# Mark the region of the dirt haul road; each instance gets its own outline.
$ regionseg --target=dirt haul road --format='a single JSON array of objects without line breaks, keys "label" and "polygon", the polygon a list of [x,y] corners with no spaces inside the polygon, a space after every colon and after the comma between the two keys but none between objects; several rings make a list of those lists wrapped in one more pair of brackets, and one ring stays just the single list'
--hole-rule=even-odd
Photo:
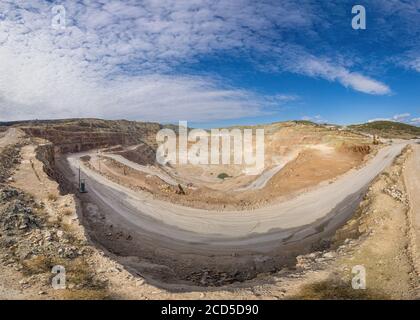
[{"label": "dirt haul road", "polygon": [[14,128],[11,128],[6,131],[7,132],[1,133],[0,134],[0,149],[1,149],[9,145],[15,144],[15,143],[19,142],[19,138],[23,136],[24,135],[22,131],[19,130]]},{"label": "dirt haul road", "polygon": [[263,189],[273,176],[277,174],[280,171],[290,162],[298,157],[299,153],[300,152],[296,151],[286,156],[283,156],[280,162],[281,163],[276,164],[276,166],[270,169],[263,172],[260,176],[247,186],[243,187],[237,189],[237,191],[241,191],[254,190]]},{"label": "dirt haul road", "polygon": [[[192,281],[197,284],[208,285],[210,277],[217,278],[213,283],[222,284],[231,279],[240,280],[249,279],[261,272],[273,271],[281,265],[292,262],[296,255],[309,251],[314,245],[327,238],[350,217],[358,205],[370,182],[399,155],[406,143],[400,143],[385,147],[361,169],[352,170],[332,183],[323,185],[313,190],[281,203],[271,206],[250,211],[232,211],[220,212],[189,208],[154,199],[149,195],[133,191],[109,180],[81,164],[82,174],[87,181],[88,193],[81,196],[84,219],[89,223],[91,237],[112,252],[124,257],[127,266],[154,279],[172,283],[182,280]],[[63,172],[76,183],[80,156],[95,152],[69,155],[59,163]],[[105,226],[98,228],[106,220],[114,229],[129,235],[130,240],[105,237]]]},{"label": "dirt haul road", "polygon": [[152,167],[141,165],[127,159],[120,155],[110,154],[108,153],[104,155],[105,158],[109,158],[121,163],[135,170],[151,175],[156,176],[162,180],[170,185],[177,186],[178,182],[173,179],[168,175],[159,171],[160,170]]}]

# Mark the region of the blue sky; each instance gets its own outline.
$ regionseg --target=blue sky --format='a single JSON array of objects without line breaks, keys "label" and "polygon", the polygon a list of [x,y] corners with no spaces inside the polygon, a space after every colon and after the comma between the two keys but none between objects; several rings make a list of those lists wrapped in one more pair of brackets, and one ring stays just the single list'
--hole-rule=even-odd
[{"label": "blue sky", "polygon": [[[167,122],[186,120],[193,126],[209,127],[239,124],[251,124],[298,119],[344,124],[365,122],[376,119],[396,120],[420,125],[420,2],[404,0],[375,0],[360,2],[366,9],[367,30],[354,30],[351,26],[353,1],[254,1],[246,0],[224,1],[197,0],[101,1],[16,1],[0,0],[0,121],[38,118],[92,117]],[[64,26],[58,29],[52,27],[58,12],[53,9],[59,3],[65,11]]]}]

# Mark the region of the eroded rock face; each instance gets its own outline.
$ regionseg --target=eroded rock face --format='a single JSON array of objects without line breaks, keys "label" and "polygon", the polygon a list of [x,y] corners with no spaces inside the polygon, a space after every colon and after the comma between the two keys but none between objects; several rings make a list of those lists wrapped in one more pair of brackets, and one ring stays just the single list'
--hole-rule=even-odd
[{"label": "eroded rock face", "polygon": [[49,122],[42,122],[38,123],[34,122],[24,124],[20,127],[24,132],[30,136],[46,139],[54,144],[56,153],[69,153],[78,152],[101,147],[107,147],[117,145],[133,145],[143,143],[148,145],[154,148],[156,143],[155,141],[156,133],[163,127],[159,124],[155,123],[146,123],[122,120],[114,121],[109,121],[93,119],[83,119],[79,120],[68,120]]},{"label": "eroded rock face", "polygon": [[135,149],[115,152],[113,153],[118,154],[129,160],[139,164],[142,165],[153,165],[156,161],[156,152],[152,147],[147,144],[143,142],[141,142]]}]

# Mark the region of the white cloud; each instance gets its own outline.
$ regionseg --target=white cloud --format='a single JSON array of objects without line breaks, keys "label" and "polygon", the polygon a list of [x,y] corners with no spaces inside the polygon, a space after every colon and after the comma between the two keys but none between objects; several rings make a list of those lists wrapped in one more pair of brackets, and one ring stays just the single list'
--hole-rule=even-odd
[{"label": "white cloud", "polygon": [[[393,60],[398,65],[403,67],[407,69],[413,70],[417,72],[420,72],[420,56],[418,52],[418,49],[414,50],[411,50],[407,52],[401,56],[394,57]],[[419,47],[420,49],[420,44]]]},{"label": "white cloud", "polygon": [[314,116],[304,116],[303,115],[302,120],[315,122],[316,123],[326,123],[329,121],[325,119],[320,115],[316,115]]},{"label": "white cloud", "polygon": [[[182,119],[193,121],[208,121],[264,115],[264,106],[281,105],[295,99],[292,95],[261,96],[249,91],[226,87],[219,81],[204,76],[164,75],[171,65],[190,58],[195,54],[219,48],[229,48],[236,45],[235,39],[223,36],[227,29],[234,31],[240,21],[227,16],[227,23],[214,19],[214,13],[222,13],[220,7],[211,12],[199,2],[183,3],[170,1],[166,3],[149,2],[147,7],[117,2],[102,5],[98,2],[90,2],[83,6],[73,2],[66,2],[68,26],[63,32],[50,29],[50,6],[43,2],[34,2],[34,9],[18,8],[12,3],[2,2],[0,11],[11,13],[0,27],[0,40],[0,120],[38,118],[88,117],[123,118],[160,121],[172,121]],[[225,10],[237,10],[239,16],[251,18],[247,23],[254,27],[263,26],[267,23],[253,16],[253,7],[242,8],[233,4],[228,4]]]},{"label": "white cloud", "polygon": [[398,122],[405,121],[410,117],[410,113],[404,113],[400,114],[397,114],[392,117],[392,119]]},{"label": "white cloud", "polygon": [[228,119],[259,115],[264,113],[262,107],[266,102],[264,97],[242,90],[223,87],[211,78],[187,76],[171,76],[158,74],[133,77],[118,76],[106,81],[96,73],[83,69],[83,63],[78,64],[72,59],[46,54],[28,54],[32,57],[29,62],[24,56],[13,56],[4,46],[0,50],[0,57],[6,59],[7,63],[0,64],[0,74],[8,74],[7,78],[0,76],[0,118],[3,120],[39,118],[89,117],[138,119],[156,121],[172,121],[178,119],[185,119],[191,121],[208,121],[220,119]]},{"label": "white cloud", "polygon": [[410,118],[410,123],[414,125],[420,125],[420,118],[412,118],[411,120]]},{"label": "white cloud", "polygon": [[417,58],[413,58],[408,61],[407,62],[408,66],[417,71],[418,72],[420,72],[420,57],[415,57]]},{"label": "white cloud", "polygon": [[349,87],[357,91],[370,94],[379,95],[390,94],[391,90],[387,85],[380,82],[369,77],[356,72],[352,72],[344,67],[316,57],[300,55],[302,58],[293,61],[289,67],[290,70],[307,75],[315,77],[320,77],[332,81],[337,81],[346,87]]},{"label": "white cloud", "polygon": [[397,114],[389,118],[376,118],[368,120],[368,122],[383,121],[390,121],[401,122],[405,123],[416,124],[417,122],[420,118],[416,118],[410,119],[411,114],[409,113],[400,113],[402,114]]},{"label": "white cloud", "polygon": [[21,2],[1,1],[0,6],[1,17],[0,35],[0,119],[5,120],[37,118],[85,117],[126,118],[145,120],[168,121],[183,119],[194,121],[209,121],[263,115],[265,106],[281,105],[294,99],[292,95],[262,96],[245,90],[226,87],[222,82],[203,76],[178,75],[171,72],[174,65],[190,61],[200,54],[243,46],[243,41],[251,41],[253,30],[268,29],[274,20],[281,25],[305,26],[308,22],[296,7],[287,13],[288,2],[274,8],[261,4],[253,5],[250,1],[217,3],[212,1],[146,1],[139,3],[135,1],[104,3],[100,1],[79,2],[65,1],[67,29],[58,31],[51,28],[51,4],[44,1]]},{"label": "white cloud", "polygon": [[[134,0],[105,2],[101,1],[62,1],[66,9],[67,29],[58,31],[51,28],[51,3],[44,1],[11,1],[1,0],[0,8],[0,120],[36,118],[80,117],[88,116],[163,121],[182,119],[197,121],[237,118],[264,114],[264,106],[280,105],[297,99],[292,95],[280,95],[267,97],[237,88],[228,88],[221,82],[207,77],[176,74],[174,67],[193,62],[197,57],[227,50],[267,52],[275,52],[279,44],[271,42],[278,37],[278,33],[292,29],[310,30],[316,16],[309,5],[303,6],[290,1],[270,4],[244,0],[225,2],[205,0],[183,1],[168,0],[139,2]],[[338,82],[355,90],[371,94],[386,94],[391,91],[385,84],[358,73],[352,72],[347,67],[305,53],[302,48],[285,43],[275,60],[282,68],[294,72]]]},{"label": "white cloud", "polygon": [[380,121],[394,121],[390,118],[372,118],[374,119],[370,119],[366,122],[370,123]]}]

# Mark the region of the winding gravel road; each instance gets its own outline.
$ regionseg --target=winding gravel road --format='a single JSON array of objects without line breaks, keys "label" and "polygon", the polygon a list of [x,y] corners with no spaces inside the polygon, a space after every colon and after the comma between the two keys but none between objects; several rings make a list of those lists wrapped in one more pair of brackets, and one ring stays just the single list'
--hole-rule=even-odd
[{"label": "winding gravel road", "polygon": [[[335,208],[348,208],[352,206],[350,196],[363,192],[365,188],[377,174],[381,172],[401,151],[405,143],[388,146],[379,151],[378,155],[362,168],[358,170],[353,170],[333,183],[322,186],[311,192],[306,193],[287,201],[272,206],[250,211],[236,211],[220,212],[186,207],[150,198],[150,196],[130,190],[111,181],[82,165],[82,171],[88,179],[88,187],[90,192],[109,205],[115,213],[124,217],[132,223],[151,232],[158,233],[179,240],[210,244],[244,246],[254,245],[272,240],[281,240],[290,237],[291,233],[288,229],[309,225],[329,216]],[[79,154],[73,154],[67,158],[75,173],[78,167]],[[306,228],[305,232],[300,232],[295,238],[301,237],[308,233],[310,228]],[[342,211],[342,215],[347,216],[348,212]],[[334,215],[333,219],[342,220]]]},{"label": "winding gravel road", "polygon": [[[391,164],[407,143],[397,143],[380,149],[377,155],[361,168],[352,170],[331,183],[322,185],[313,190],[281,203],[250,211],[228,211],[222,212],[190,208],[154,199],[148,194],[133,191],[117,184],[81,164],[82,175],[87,179],[88,193],[80,196],[84,205],[84,215],[94,223],[93,218],[94,213],[99,212],[123,230],[127,230],[133,238],[130,243],[107,240],[104,235],[93,227],[92,231],[102,246],[107,246],[125,256],[144,256],[150,261],[170,268],[168,272],[160,270],[154,278],[165,275],[165,282],[169,278],[184,278],[179,275],[183,272],[190,274],[200,269],[223,270],[233,273],[246,272],[245,278],[253,277],[259,272],[273,270],[280,263],[285,263],[297,255],[309,250],[316,243],[330,236],[353,214],[371,181],[384,169]],[[69,154],[63,164],[68,168],[62,171],[75,182],[79,165],[79,157],[90,153]],[[146,272],[138,263],[130,267]]]}]

